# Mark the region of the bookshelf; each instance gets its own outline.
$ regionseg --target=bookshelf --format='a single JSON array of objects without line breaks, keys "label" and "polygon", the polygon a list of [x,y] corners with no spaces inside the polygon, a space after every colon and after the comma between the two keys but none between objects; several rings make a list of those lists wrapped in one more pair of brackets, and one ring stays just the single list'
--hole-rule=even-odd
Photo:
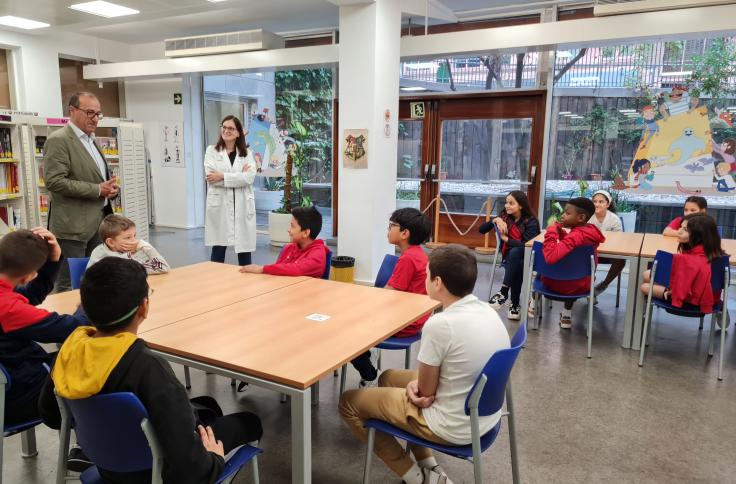
[{"label": "bookshelf", "polygon": [[27,209],[25,201],[26,197],[26,189],[24,166],[20,149],[21,143],[21,126],[13,120],[12,116],[3,114],[0,118],[0,237],[9,231],[28,227]]},{"label": "bookshelf", "polygon": [[43,147],[47,138],[55,131],[63,128],[68,120],[35,117],[27,120],[23,149],[26,161],[26,173],[29,217],[33,221],[32,225],[48,227],[49,194],[46,188],[43,173]]}]

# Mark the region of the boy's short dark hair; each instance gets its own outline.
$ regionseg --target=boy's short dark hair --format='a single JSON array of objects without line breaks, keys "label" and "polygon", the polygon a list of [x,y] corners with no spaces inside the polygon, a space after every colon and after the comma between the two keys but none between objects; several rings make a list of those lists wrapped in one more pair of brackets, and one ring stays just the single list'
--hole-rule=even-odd
[{"label": "boy's short dark hair", "polygon": [[39,270],[47,261],[49,254],[49,243],[41,237],[28,230],[23,229],[8,233],[0,239],[0,272],[10,277],[17,278],[26,276]]},{"label": "boy's short dark hair", "polygon": [[689,196],[685,201],[685,203],[693,203],[697,205],[702,210],[707,210],[707,199],[701,196],[693,195],[694,196]]},{"label": "boy's short dark hair", "polygon": [[571,199],[566,203],[574,206],[578,214],[584,214],[586,217],[586,221],[592,217],[595,212],[595,206],[591,200],[585,197],[579,197]]},{"label": "boy's short dark hair", "polygon": [[473,292],[477,277],[477,263],[475,255],[472,251],[463,245],[455,244],[450,244],[434,249],[429,256],[429,268],[430,280],[440,276],[444,285],[451,294],[457,297],[463,297]]},{"label": "boy's short dark hair", "polygon": [[115,331],[126,327],[132,320],[137,310],[148,295],[149,289],[146,270],[141,264],[134,260],[115,257],[105,257],[86,270],[81,282],[80,293],[82,306],[90,322],[97,328],[106,331]]},{"label": "boy's short dark hair", "polygon": [[425,242],[428,238],[431,232],[431,224],[428,218],[421,212],[417,209],[408,207],[395,210],[390,217],[390,221],[398,224],[401,230],[407,229],[410,233],[409,240],[409,245],[419,245]]},{"label": "boy's short dark hair", "polygon": [[297,207],[292,209],[291,213],[298,223],[302,230],[310,229],[310,233],[309,237],[314,241],[318,236],[322,227],[322,214],[313,206],[309,207]]},{"label": "boy's short dark hair", "polygon": [[114,238],[122,232],[136,226],[132,220],[122,215],[116,214],[109,214],[101,222],[98,233],[103,243],[108,238]]}]

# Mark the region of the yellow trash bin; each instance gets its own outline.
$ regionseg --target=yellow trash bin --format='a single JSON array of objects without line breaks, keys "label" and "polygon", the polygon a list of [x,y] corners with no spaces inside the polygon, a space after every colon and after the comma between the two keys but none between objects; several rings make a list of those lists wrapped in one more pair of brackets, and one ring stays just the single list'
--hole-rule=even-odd
[{"label": "yellow trash bin", "polygon": [[354,272],[355,258],[348,256],[337,256],[332,258],[331,263],[331,274],[330,279],[335,281],[353,283],[354,281]]}]

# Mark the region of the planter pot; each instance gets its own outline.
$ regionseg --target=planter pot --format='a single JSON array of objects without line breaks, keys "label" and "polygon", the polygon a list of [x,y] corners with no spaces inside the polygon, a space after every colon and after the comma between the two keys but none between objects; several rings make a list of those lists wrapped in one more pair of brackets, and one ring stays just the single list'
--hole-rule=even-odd
[{"label": "planter pot", "polygon": [[404,208],[414,208],[419,210],[420,208],[420,200],[401,200],[397,199],[396,202],[396,207],[397,209]]},{"label": "planter pot", "polygon": [[631,232],[631,233],[635,232],[636,225],[637,211],[631,212],[623,212],[618,214],[622,220],[623,224],[624,232]]},{"label": "planter pot", "polygon": [[284,214],[269,212],[268,215],[268,229],[271,245],[281,247],[290,242],[288,231],[292,217],[291,214]]},{"label": "planter pot", "polygon": [[256,210],[268,212],[278,209],[280,207],[283,194],[283,190],[276,191],[254,190],[255,198]]}]

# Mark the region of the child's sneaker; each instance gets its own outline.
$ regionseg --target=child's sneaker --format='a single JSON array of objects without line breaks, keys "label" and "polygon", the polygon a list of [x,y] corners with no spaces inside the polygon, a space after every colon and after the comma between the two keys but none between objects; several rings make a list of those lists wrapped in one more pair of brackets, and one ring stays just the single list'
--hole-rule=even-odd
[{"label": "child's sneaker", "polygon": [[565,329],[570,329],[572,325],[572,323],[571,316],[560,313],[560,318],[559,322],[560,328]]},{"label": "child's sneaker", "polygon": [[508,298],[507,296],[500,292],[495,293],[488,302],[493,309],[498,310],[507,302]]},{"label": "child's sneaker", "polygon": [[454,484],[444,472],[440,473],[435,471],[434,469],[430,470],[425,468],[426,469],[422,469],[423,480],[423,484]]},{"label": "child's sneaker", "polygon": [[520,305],[511,305],[508,310],[507,317],[509,320],[513,320],[517,321],[520,320],[520,314],[521,310]]},{"label": "child's sneaker", "polygon": [[528,309],[528,317],[530,318],[534,318],[535,316],[535,299],[531,298],[529,302]]}]

